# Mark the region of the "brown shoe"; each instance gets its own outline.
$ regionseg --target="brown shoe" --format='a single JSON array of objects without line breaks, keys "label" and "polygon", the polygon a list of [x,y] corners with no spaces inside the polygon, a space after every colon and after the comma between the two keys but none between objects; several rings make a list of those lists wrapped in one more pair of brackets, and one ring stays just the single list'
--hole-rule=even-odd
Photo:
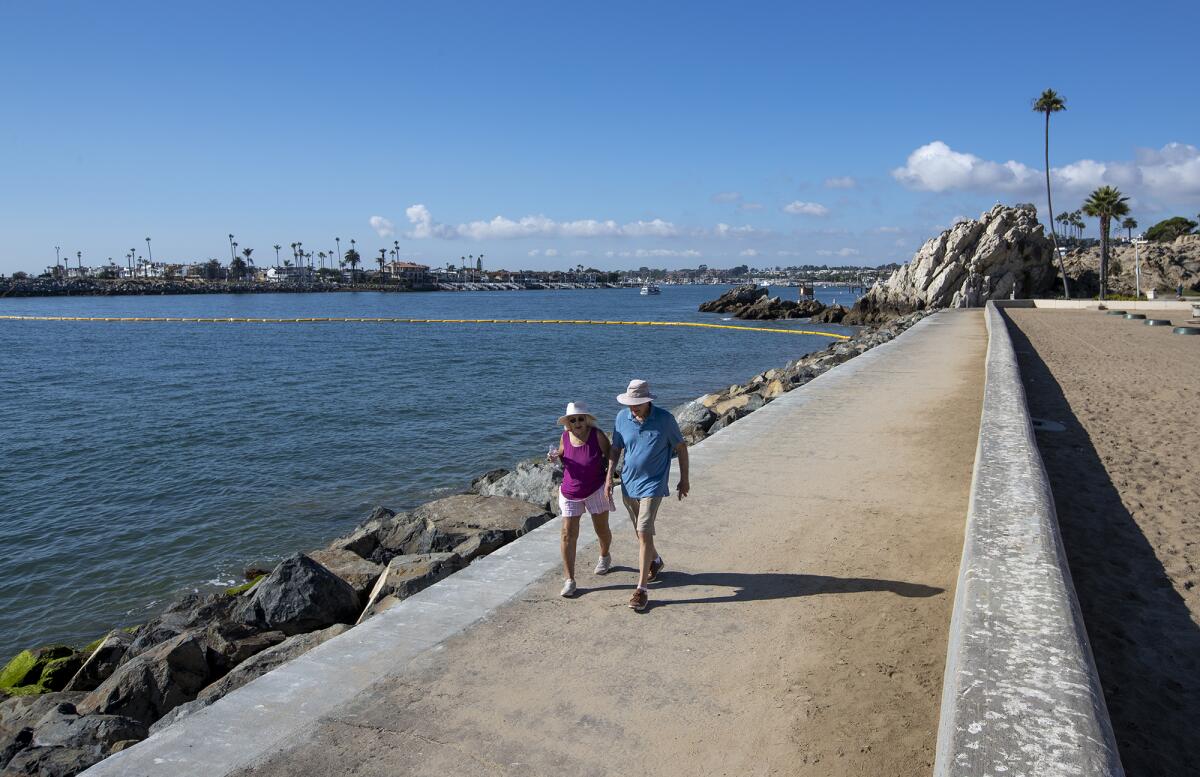
[{"label": "brown shoe", "polygon": [[635,590],[630,599],[628,606],[636,611],[644,611],[648,604],[648,596],[647,592],[641,589],[635,589]]},{"label": "brown shoe", "polygon": [[665,562],[659,557],[656,558],[651,565],[648,576],[648,581],[653,582],[657,580],[660,573],[665,567]]}]

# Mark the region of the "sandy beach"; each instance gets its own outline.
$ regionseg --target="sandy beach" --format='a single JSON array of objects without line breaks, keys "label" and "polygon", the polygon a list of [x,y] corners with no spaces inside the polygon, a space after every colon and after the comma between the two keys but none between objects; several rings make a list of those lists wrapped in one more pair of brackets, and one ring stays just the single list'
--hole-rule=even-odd
[{"label": "sandy beach", "polygon": [[[1200,394],[1200,338],[1172,334],[1170,327],[1154,327],[1101,312],[1008,309],[1007,314],[1032,416],[1064,425],[1065,431],[1038,431],[1038,442],[1050,480],[1069,562],[1124,765],[1129,776],[1190,774],[1200,760],[1200,741],[1194,726],[1200,718],[1200,559],[1200,479],[1196,473],[1200,435],[1195,426]],[[1150,318],[1169,318],[1178,326],[1189,317],[1182,311],[1143,311]]]}]

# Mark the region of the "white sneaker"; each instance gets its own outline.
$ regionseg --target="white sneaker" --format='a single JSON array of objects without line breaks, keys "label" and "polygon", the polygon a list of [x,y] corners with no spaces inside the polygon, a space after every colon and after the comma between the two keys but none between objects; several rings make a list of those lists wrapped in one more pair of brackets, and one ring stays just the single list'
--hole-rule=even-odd
[{"label": "white sneaker", "polygon": [[572,597],[575,593],[577,588],[576,583],[573,579],[566,580],[560,593],[560,596],[565,597]]},{"label": "white sneaker", "polygon": [[594,569],[594,575],[604,575],[611,571],[612,565],[611,556],[600,556]]}]

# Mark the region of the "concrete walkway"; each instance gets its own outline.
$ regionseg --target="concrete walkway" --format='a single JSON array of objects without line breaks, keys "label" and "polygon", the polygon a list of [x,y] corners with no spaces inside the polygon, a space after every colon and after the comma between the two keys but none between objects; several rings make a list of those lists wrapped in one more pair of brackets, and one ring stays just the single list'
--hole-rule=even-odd
[{"label": "concrete walkway", "polygon": [[[894,341],[858,357],[692,448],[692,497],[665,504],[659,518],[659,545],[668,566],[644,614],[628,609],[636,544],[624,514],[614,514],[616,571],[600,579],[590,574],[594,548],[581,551],[578,599],[559,599],[560,571],[543,573],[474,625],[430,647],[409,649],[423,627],[418,608],[395,628],[395,661],[374,684],[308,719],[281,704],[275,743],[244,730],[234,773],[244,775],[543,775],[674,774],[927,775],[932,767],[948,628],[978,432],[987,338],[980,311],[955,311],[929,317]],[[170,763],[155,738],[105,763],[127,775],[158,773],[153,763]],[[556,521],[508,547],[534,549],[547,570],[555,554]],[[238,692],[203,713],[212,722],[224,717],[253,696]],[[171,745],[199,753],[217,747],[199,730]],[[320,682],[293,698],[296,710],[323,691]],[[191,774],[176,763],[162,773]]]}]

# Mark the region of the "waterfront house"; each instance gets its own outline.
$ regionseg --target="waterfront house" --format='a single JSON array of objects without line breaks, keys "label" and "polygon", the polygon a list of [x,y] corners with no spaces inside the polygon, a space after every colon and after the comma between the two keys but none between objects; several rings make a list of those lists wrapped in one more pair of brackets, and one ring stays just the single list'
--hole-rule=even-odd
[{"label": "waterfront house", "polygon": [[384,264],[384,271],[390,278],[399,280],[414,288],[426,286],[433,282],[429,266],[401,261],[393,261]]}]

